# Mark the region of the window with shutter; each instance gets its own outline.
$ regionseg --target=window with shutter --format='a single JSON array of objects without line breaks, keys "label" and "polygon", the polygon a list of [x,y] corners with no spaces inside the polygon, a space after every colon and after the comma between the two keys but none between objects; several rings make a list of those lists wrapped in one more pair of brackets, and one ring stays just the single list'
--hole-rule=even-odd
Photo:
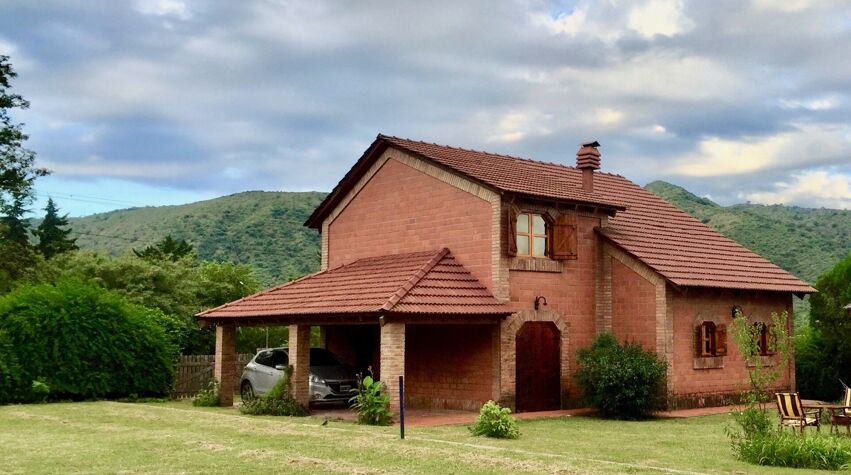
[{"label": "window with shutter", "polygon": [[722,356],[726,355],[726,326],[722,324],[718,325],[711,321],[705,321],[696,327],[695,334],[695,355],[699,357],[707,357]]},{"label": "window with shutter", "polygon": [[507,237],[507,254],[510,256],[517,256],[517,245],[516,230],[518,215],[517,209],[512,206],[506,210],[507,217],[506,221]]},{"label": "window with shutter", "polygon": [[560,213],[552,227],[551,240],[551,258],[558,260],[576,259],[578,255],[577,220],[575,213]]}]

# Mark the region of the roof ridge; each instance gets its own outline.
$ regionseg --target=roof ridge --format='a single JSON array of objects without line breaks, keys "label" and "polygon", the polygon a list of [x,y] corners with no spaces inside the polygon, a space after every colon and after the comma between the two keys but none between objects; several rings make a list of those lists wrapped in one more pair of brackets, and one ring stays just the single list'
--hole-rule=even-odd
[{"label": "roof ridge", "polygon": [[411,289],[415,286],[441,261],[450,253],[449,249],[444,247],[433,256],[430,260],[425,263],[389,297],[388,301],[379,309],[382,311],[390,311],[400,300],[406,296]]},{"label": "roof ridge", "polygon": [[[578,170],[576,167],[559,163],[533,159],[519,156],[501,153],[496,153],[487,151],[448,145],[401,137],[379,133],[378,138],[404,141],[445,148],[449,149],[475,153],[513,159],[536,164],[549,165],[576,171]],[[594,172],[614,177],[625,178],[621,175],[597,170]]]}]

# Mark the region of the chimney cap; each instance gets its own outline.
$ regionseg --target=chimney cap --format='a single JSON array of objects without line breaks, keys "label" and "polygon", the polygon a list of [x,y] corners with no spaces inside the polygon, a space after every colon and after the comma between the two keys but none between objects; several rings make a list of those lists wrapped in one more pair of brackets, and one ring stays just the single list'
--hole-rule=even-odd
[{"label": "chimney cap", "polygon": [[600,147],[601,145],[598,141],[594,140],[594,141],[580,143],[581,147],[592,147],[597,148],[595,147]]},{"label": "chimney cap", "polygon": [[599,142],[595,141],[591,142],[585,142],[581,144],[581,146],[576,155],[576,167],[580,169],[595,170],[600,168],[600,158],[601,154],[597,148],[600,146]]}]

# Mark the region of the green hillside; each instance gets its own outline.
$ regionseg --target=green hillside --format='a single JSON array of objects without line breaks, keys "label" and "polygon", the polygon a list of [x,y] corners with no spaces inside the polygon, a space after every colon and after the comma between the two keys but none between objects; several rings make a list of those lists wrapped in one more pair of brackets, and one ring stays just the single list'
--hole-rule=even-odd
[{"label": "green hillside", "polygon": [[[319,235],[301,225],[327,194],[319,192],[260,192],[252,191],[179,206],[134,208],[72,219],[71,223],[81,247],[117,254],[148,245],[168,234],[192,242],[201,258],[252,264],[265,284],[280,282],[317,270],[319,265]],[[672,184],[657,181],[646,185],[647,189],[685,210],[702,221],[796,275],[811,282],[851,251],[851,211],[744,204],[724,207]]]},{"label": "green hillside", "polygon": [[120,254],[132,248],[141,248],[154,242],[169,234],[177,238],[185,239],[193,244],[199,256],[204,259],[252,264],[265,285],[288,280],[319,269],[319,233],[302,226],[305,220],[327,194],[319,192],[267,192],[251,191],[184,205],[155,207],[133,208],[71,219],[70,224],[81,248],[100,250],[113,254]]},{"label": "green hillside", "polygon": [[811,283],[820,275],[834,265],[851,251],[851,211],[827,209],[815,209],[777,205],[740,204],[729,206],[721,206],[707,199],[699,197],[678,186],[660,180],[647,184],[645,188],[679,207],[723,234],[751,249],[784,269]]}]

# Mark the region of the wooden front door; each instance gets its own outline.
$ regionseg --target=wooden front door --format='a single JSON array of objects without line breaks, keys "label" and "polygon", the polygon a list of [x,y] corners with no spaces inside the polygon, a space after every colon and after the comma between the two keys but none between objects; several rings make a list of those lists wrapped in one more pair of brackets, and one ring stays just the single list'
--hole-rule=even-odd
[{"label": "wooden front door", "polygon": [[519,330],[516,335],[516,406],[518,412],[553,410],[560,409],[560,332],[552,322],[526,322]]}]

